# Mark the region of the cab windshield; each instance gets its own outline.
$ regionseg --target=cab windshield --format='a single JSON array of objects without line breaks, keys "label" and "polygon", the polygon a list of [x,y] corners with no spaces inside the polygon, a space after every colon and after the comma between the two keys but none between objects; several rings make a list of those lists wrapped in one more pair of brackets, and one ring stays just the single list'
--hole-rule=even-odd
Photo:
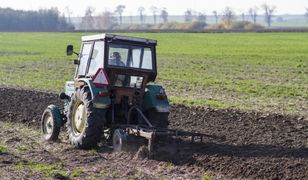
[{"label": "cab windshield", "polygon": [[131,45],[115,44],[110,44],[109,47],[109,57],[108,64],[112,66],[119,66],[133,68],[137,68],[141,69],[152,70],[153,69],[152,60],[152,49],[149,47],[143,47]]}]

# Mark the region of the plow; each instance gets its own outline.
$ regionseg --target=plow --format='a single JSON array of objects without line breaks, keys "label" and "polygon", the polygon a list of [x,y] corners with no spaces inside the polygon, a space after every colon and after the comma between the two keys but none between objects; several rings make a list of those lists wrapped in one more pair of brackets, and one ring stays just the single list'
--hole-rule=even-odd
[{"label": "plow", "polygon": [[156,140],[168,137],[178,138],[183,136],[190,138],[192,142],[197,141],[202,141],[206,137],[213,137],[199,132],[189,132],[176,130],[168,128],[169,123],[168,119],[170,106],[166,93],[163,87],[154,83],[157,75],[156,52],[157,40],[106,34],[98,34],[100,35],[83,36],[81,45],[80,52],[75,52],[72,45],[67,45],[67,55],[71,55],[75,54],[79,57],[73,61],[77,65],[73,81],[66,82],[65,87],[65,92],[61,93],[59,97],[63,102],[63,108],[52,105],[48,106],[42,115],[41,126],[42,138],[46,141],[53,141],[57,140],[60,132],[60,128],[65,126],[69,139],[70,143],[76,147],[85,149],[95,147],[102,137],[112,143],[114,150],[119,151],[126,150],[130,141],[131,137],[141,138],[147,141],[148,153],[152,154],[153,150],[153,146]]},{"label": "plow", "polygon": [[196,141],[203,142],[203,139],[207,137],[208,138],[217,138],[214,136],[198,132],[191,132],[185,131],[166,128],[164,128],[154,127],[144,114],[142,112],[140,109],[133,107],[135,109],[139,112],[142,118],[147,124],[146,126],[135,125],[131,124],[123,124],[116,126],[115,132],[113,134],[113,148],[117,151],[127,150],[128,148],[128,144],[132,144],[129,141],[129,136],[139,137],[143,138],[147,140],[147,148],[150,156],[152,156],[154,151],[154,146],[155,140],[160,139],[168,139],[173,138],[177,139],[180,137],[189,137],[192,143]]},{"label": "plow", "polygon": [[118,142],[125,142],[125,147],[127,143],[128,144],[127,140],[127,136],[131,135],[133,136],[145,138],[148,142],[148,146],[147,146],[149,154],[152,154],[154,150],[153,147],[156,138],[161,137],[165,138],[168,137],[173,137],[177,139],[177,138],[182,137],[189,137],[191,138],[191,142],[196,142],[194,141],[199,140],[201,142],[203,142],[204,137],[213,137],[213,136],[201,133],[182,131],[171,129],[153,128],[143,127],[128,125],[122,125],[121,128],[115,130],[124,134],[120,137],[115,137],[115,133],[114,135],[113,142],[114,149],[118,150],[122,150],[124,145]]}]

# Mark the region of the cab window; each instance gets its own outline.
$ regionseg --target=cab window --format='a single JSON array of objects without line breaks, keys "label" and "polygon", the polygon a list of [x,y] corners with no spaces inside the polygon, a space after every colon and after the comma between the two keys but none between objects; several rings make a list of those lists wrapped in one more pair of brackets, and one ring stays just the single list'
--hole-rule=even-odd
[{"label": "cab window", "polygon": [[87,65],[91,50],[92,44],[93,43],[84,43],[82,49],[82,51],[80,55],[79,67],[78,68],[78,74],[76,75],[80,76],[84,76],[86,71]]},{"label": "cab window", "polygon": [[139,58],[142,59],[143,59],[141,66],[142,69],[152,69],[152,50],[149,48],[144,48],[143,57]]},{"label": "cab window", "polygon": [[117,45],[111,44],[109,47],[109,58],[108,63],[109,65],[120,66],[127,66],[127,64],[129,56],[129,49],[122,45]]},{"label": "cab window", "polygon": [[93,50],[92,55],[90,62],[88,73],[88,75],[92,76],[95,75],[95,74],[99,68],[103,68],[104,66],[104,41],[99,41],[95,42]]},{"label": "cab window", "polygon": [[110,44],[109,47],[109,56],[108,65],[117,66],[124,66],[130,68],[136,68],[140,69],[153,70],[153,66],[152,61],[153,58],[152,53],[152,49],[148,47],[146,47],[135,45],[115,44]]}]

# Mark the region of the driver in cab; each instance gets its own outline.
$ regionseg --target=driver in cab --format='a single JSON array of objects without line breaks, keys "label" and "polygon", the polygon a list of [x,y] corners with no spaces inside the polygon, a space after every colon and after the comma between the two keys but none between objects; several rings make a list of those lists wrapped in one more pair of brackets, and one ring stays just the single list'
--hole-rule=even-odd
[{"label": "driver in cab", "polygon": [[[125,66],[124,62],[121,61],[121,57],[119,52],[113,52],[110,56],[109,61],[109,65],[120,66]],[[125,79],[125,75],[117,75],[113,85],[116,86],[120,87],[125,86],[124,83]]]},{"label": "driver in cab", "polygon": [[110,55],[109,62],[108,61],[109,65],[121,66],[125,66],[125,65],[121,60],[121,56],[119,52],[114,52]]}]

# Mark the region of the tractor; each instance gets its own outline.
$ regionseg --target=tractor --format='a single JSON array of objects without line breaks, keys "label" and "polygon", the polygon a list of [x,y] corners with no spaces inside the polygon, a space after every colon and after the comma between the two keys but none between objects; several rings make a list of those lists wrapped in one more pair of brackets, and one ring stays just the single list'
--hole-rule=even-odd
[{"label": "tractor", "polygon": [[88,149],[97,146],[102,137],[112,142],[113,148],[117,151],[125,150],[127,146],[129,137],[134,136],[142,137],[149,140],[148,147],[150,152],[153,145],[153,141],[156,136],[171,135],[176,135],[203,136],[199,133],[180,132],[175,130],[168,129],[168,118],[170,107],[168,99],[164,88],[160,85],[154,84],[157,74],[156,51],[157,40],[108,34],[100,34],[96,35],[83,36],[80,51],[79,53],[75,52],[72,45],[68,45],[66,51],[67,55],[71,55],[75,54],[79,57],[73,63],[77,65],[73,81],[67,81],[65,85],[65,91],[58,96],[64,101],[64,106],[63,110],[54,105],[49,105],[43,113],[41,121],[41,129],[43,141],[57,141],[60,132],[60,128],[66,125],[66,130],[71,144],[78,148]]}]

